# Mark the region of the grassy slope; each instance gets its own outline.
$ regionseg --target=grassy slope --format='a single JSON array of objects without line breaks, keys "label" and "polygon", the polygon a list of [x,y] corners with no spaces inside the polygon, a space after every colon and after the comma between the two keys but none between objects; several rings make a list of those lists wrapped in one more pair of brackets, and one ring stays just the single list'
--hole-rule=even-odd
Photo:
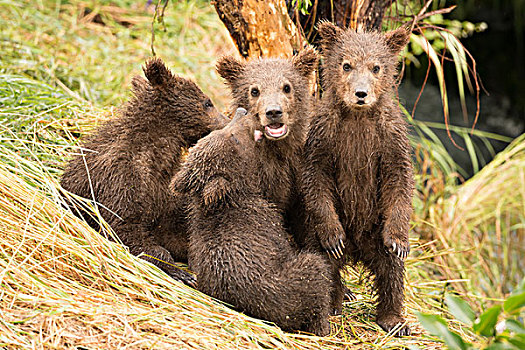
[{"label": "grassy slope", "polygon": [[[104,2],[61,1],[18,1],[0,0],[0,177],[0,309],[3,316],[0,322],[0,343],[12,347],[58,347],[78,345],[93,348],[110,346],[115,347],[261,348],[277,348],[396,347],[413,345],[438,349],[441,345],[422,333],[414,315],[416,311],[447,313],[441,306],[443,293],[451,286],[480,305],[503,296],[510,285],[523,276],[522,251],[509,249],[507,242],[523,241],[525,192],[523,139],[485,170],[458,189],[451,184],[451,174],[432,167],[436,160],[427,151],[419,164],[419,197],[412,241],[413,252],[407,263],[407,316],[415,331],[415,337],[397,340],[381,332],[373,321],[373,306],[370,283],[359,268],[348,270],[347,283],[358,296],[357,301],[347,305],[343,317],[333,317],[334,335],[326,339],[283,333],[279,329],[237,313],[199,293],[172,281],[157,269],[128,254],[125,249],[104,239],[61,207],[57,180],[65,159],[73,151],[76,138],[113,114],[113,107],[127,95],[131,75],[140,74],[140,65],[150,54],[150,12],[144,11],[142,2],[120,0],[107,7]],[[213,68],[216,56],[233,51],[231,42],[209,4],[203,1],[181,1],[168,7],[166,20],[167,32],[158,31],[155,50],[178,73],[192,77],[223,106],[227,104],[227,95]],[[86,6],[92,9],[91,18],[99,12],[105,26],[91,22],[84,15]],[[129,29],[116,21],[134,23]],[[461,332],[461,325],[453,322],[452,327]],[[467,249],[468,253],[453,253]]]}]

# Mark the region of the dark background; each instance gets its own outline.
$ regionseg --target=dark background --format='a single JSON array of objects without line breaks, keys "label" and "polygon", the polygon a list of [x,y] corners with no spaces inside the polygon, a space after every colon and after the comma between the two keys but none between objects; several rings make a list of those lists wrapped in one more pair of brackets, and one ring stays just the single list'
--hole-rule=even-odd
[{"label": "dark background", "polygon": [[[476,129],[488,131],[514,138],[523,133],[525,128],[525,71],[524,42],[525,2],[520,0],[511,1],[477,0],[467,1],[447,1],[447,6],[458,5],[456,9],[446,16],[451,19],[475,23],[484,22],[489,26],[485,31],[476,33],[467,38],[461,38],[461,42],[476,60],[478,74],[481,79],[483,88],[480,95],[480,114]],[[465,122],[461,108],[458,92],[455,68],[452,61],[444,64],[450,107],[450,125],[471,126],[476,112],[476,97],[467,93],[468,122]],[[444,121],[437,77],[432,67],[428,81],[416,109],[415,119],[440,122]],[[428,61],[423,58],[421,67],[417,69],[412,65],[407,67],[404,80],[399,93],[402,102],[411,112],[427,73]],[[471,175],[472,169],[468,152],[460,150],[454,146],[444,131],[435,130],[455,160]],[[480,140],[474,137],[474,141],[482,150],[482,155],[487,161],[492,157]],[[491,142],[498,152],[508,144],[503,142]],[[462,146],[462,138],[455,137],[456,142]]]}]

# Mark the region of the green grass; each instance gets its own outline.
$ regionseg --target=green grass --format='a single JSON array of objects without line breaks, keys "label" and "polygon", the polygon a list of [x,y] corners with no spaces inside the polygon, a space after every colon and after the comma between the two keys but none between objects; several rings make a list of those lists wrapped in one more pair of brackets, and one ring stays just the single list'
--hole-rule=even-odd
[{"label": "green grass", "polygon": [[[0,72],[28,76],[61,88],[77,99],[83,99],[99,105],[116,105],[127,95],[131,77],[139,73],[146,58],[151,57],[151,22],[154,6],[145,9],[146,1],[28,1],[0,0],[0,50],[4,53],[0,59]],[[160,24],[155,26],[156,35],[155,46],[156,53],[177,73],[196,80],[206,93],[213,95],[221,106],[227,93],[220,84],[214,69],[216,57],[233,51],[231,40],[207,1],[175,1],[170,3],[165,16],[166,32]],[[97,14],[103,19],[104,25],[92,21],[92,17]],[[86,7],[93,12],[85,16]],[[126,23],[133,23],[128,28]]]},{"label": "green grass", "polygon": [[[296,349],[367,348],[398,348],[415,346],[427,349],[442,348],[441,342],[425,333],[417,322],[416,312],[439,314],[450,320],[450,328],[476,344],[481,344],[479,338],[452,318],[442,299],[450,290],[468,299],[477,311],[504,297],[523,277],[525,214],[525,140],[523,135],[466,183],[461,184],[462,172],[432,133],[432,129],[444,126],[412,121],[417,134],[412,140],[417,155],[416,170],[417,191],[411,238],[412,253],[407,261],[406,314],[415,335],[402,339],[395,339],[381,331],[375,323],[371,283],[361,267],[351,268],[346,275],[346,283],[358,296],[357,300],[346,305],[343,316],[332,318],[333,335],[324,339],[298,334],[289,334],[261,321],[240,314],[200,293],[173,281],[155,267],[129,254],[125,248],[106,239],[63,208],[58,178],[69,156],[76,151],[79,137],[116,113],[118,105],[128,96],[131,76],[141,74],[140,67],[150,54],[152,12],[142,9],[146,2],[124,1],[18,1],[0,0],[0,314],[0,346],[11,348],[84,346],[90,348],[128,346],[134,348],[292,348]],[[166,15],[166,33],[158,24],[155,43],[156,52],[177,73],[192,78],[222,106],[227,105],[227,90],[214,71],[216,56],[234,51],[232,44],[210,4],[206,1],[170,2]],[[106,25],[94,23],[83,16],[85,6],[100,14]],[[468,129],[451,127],[467,144],[470,137]],[[499,136],[475,131],[475,136],[485,140]],[[470,154],[482,166],[475,149]],[[123,21],[134,24],[128,28]]]}]

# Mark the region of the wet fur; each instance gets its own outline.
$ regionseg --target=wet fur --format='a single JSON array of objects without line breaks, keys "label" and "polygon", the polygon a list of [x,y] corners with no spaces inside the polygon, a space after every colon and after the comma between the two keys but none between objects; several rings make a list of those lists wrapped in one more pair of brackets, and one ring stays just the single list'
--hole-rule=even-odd
[{"label": "wet fur", "polygon": [[213,132],[191,148],[187,160],[172,182],[173,189],[190,194],[189,219],[190,236],[189,253],[189,266],[197,275],[199,289],[205,293],[230,304],[240,311],[275,323],[285,330],[301,330],[323,336],[329,334],[330,290],[331,286],[330,267],[323,256],[318,253],[300,253],[292,244],[284,226],[281,212],[263,196],[257,182],[259,155],[266,146],[260,142],[256,144],[253,138],[253,124],[236,118],[224,129]]},{"label": "wet fur", "polygon": [[[374,33],[356,33],[350,29],[344,30],[325,22],[319,26],[323,56],[323,83],[324,95],[314,115],[305,147],[306,169],[304,176],[304,186],[310,232],[316,234],[307,238],[307,244],[320,246],[329,251],[343,248],[339,243],[340,238],[344,244],[343,259],[331,259],[336,269],[341,269],[349,262],[362,262],[375,276],[375,286],[378,296],[377,321],[387,332],[403,321],[402,313],[404,294],[404,261],[391,251],[394,245],[400,249],[401,255],[408,253],[409,247],[408,238],[409,222],[412,211],[411,199],[414,186],[410,147],[407,136],[407,127],[397,103],[393,89],[398,53],[407,43],[409,34],[404,27],[386,34]],[[370,86],[370,104],[366,109],[354,104],[353,95],[359,78]],[[347,74],[342,68],[343,62],[352,62],[353,68]],[[406,335],[410,333],[408,326],[403,326],[396,335]],[[342,284],[334,288],[342,301]],[[370,73],[376,64],[382,69],[377,73]]]},{"label": "wet fur", "polygon": [[[122,109],[119,117],[109,121],[87,138],[83,145],[83,154],[72,157],[60,181],[63,188],[82,197],[93,199],[119,216],[99,206],[100,212],[122,241],[134,255],[144,254],[143,258],[159,266],[174,278],[192,283],[193,279],[190,275],[157,259],[173,264],[176,260],[185,261],[187,253],[187,241],[183,208],[186,200],[181,196],[173,197],[168,190],[169,181],[180,166],[182,150],[191,145],[214,129],[226,125],[226,120],[213,106],[210,100],[192,81],[173,75],[160,59],[152,59],[145,64],[144,72],[147,79],[136,76],[132,82],[134,96]],[[98,223],[85,213],[81,213],[91,226],[98,230]]]},{"label": "wet fur", "polygon": [[[256,159],[258,171],[258,175],[255,179],[265,198],[275,205],[285,213],[289,213],[297,197],[297,177],[300,165],[301,151],[305,141],[311,108],[311,98],[308,88],[308,79],[317,66],[317,53],[311,48],[302,51],[292,59],[260,59],[247,62],[238,60],[232,57],[223,57],[218,61],[217,69],[231,89],[234,101],[231,109],[239,107],[246,108],[253,117],[258,129],[262,130],[267,121],[264,115],[268,105],[279,104],[283,110],[283,122],[289,125],[289,133],[287,137],[279,140],[262,139]],[[250,95],[250,88],[255,86],[260,90],[260,96],[255,98]],[[287,94],[283,92],[282,88],[285,83],[291,84],[291,92]]]},{"label": "wet fur", "polygon": [[[283,110],[283,121],[289,125],[289,133],[287,137],[279,140],[263,139],[259,147],[256,159],[257,175],[254,179],[265,198],[283,213],[287,230],[294,235],[297,241],[301,242],[305,233],[304,202],[301,191],[301,177],[303,173],[303,149],[310,120],[313,99],[308,90],[309,79],[318,65],[318,56],[315,50],[307,47],[291,59],[260,59],[247,62],[238,60],[229,56],[221,58],[217,65],[217,70],[232,90],[233,100],[233,108],[241,107],[246,108],[253,117],[257,129],[262,130],[267,121],[263,115],[268,105],[279,104]],[[332,294],[332,308],[339,314],[343,294]],[[250,89],[255,86],[259,89],[261,95],[256,98],[250,95]],[[285,83],[291,84],[291,93],[287,94],[282,90]],[[340,279],[339,272],[336,268],[332,274],[332,278]]]}]

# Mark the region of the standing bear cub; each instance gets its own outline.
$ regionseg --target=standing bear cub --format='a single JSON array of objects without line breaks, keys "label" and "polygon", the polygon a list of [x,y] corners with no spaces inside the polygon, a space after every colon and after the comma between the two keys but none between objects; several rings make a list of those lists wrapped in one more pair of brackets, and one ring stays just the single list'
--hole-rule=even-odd
[{"label": "standing bear cub", "polygon": [[351,29],[344,30],[324,21],[319,27],[323,57],[323,85],[324,93],[320,105],[314,115],[305,146],[306,168],[304,176],[304,187],[310,231],[315,233],[321,246],[334,257],[333,261],[337,268],[342,269],[347,260],[363,263],[375,277],[375,284],[378,297],[377,322],[384,330],[389,331],[398,326],[397,336],[410,335],[410,330],[402,316],[404,293],[404,261],[409,251],[408,231],[412,207],[411,201],[414,187],[411,150],[407,136],[407,127],[396,100],[393,88],[398,54],[408,42],[409,33],[404,27],[384,34],[375,32],[357,33]]},{"label": "standing bear cub", "polygon": [[200,291],[235,306],[238,310],[253,316],[274,322],[285,330],[302,330],[322,336],[329,334],[330,290],[333,283],[330,276],[330,267],[322,255],[313,253],[301,253],[292,246],[283,224],[282,215],[278,209],[262,196],[262,192],[254,180],[259,171],[256,160],[262,143],[255,140],[262,137],[262,133],[256,130],[250,117],[245,116],[246,110],[239,108],[233,120],[224,129],[213,132],[190,149],[187,160],[172,181],[172,190],[189,193],[191,199],[189,207],[189,244],[188,259],[190,268],[196,273]]},{"label": "standing bear cub", "polygon": [[[160,59],[152,59],[145,64],[144,72],[147,80],[136,76],[132,81],[134,97],[125,105],[119,117],[109,121],[88,138],[83,147],[83,152],[70,160],[60,181],[63,188],[82,197],[94,200],[100,204],[100,213],[116,233],[124,245],[128,246],[132,254],[139,255],[158,266],[174,278],[189,284],[194,284],[194,278],[189,274],[173,266],[174,260],[172,255],[186,256],[185,232],[175,232],[184,229],[181,219],[184,212],[184,199],[172,197],[168,189],[170,180],[180,166],[183,148],[189,147],[211,131],[226,124],[226,120],[216,109],[209,98],[191,81],[172,75]],[[178,219],[182,227],[172,224],[174,232],[166,231],[167,221],[170,217]],[[91,226],[98,230],[98,224],[87,212],[80,212]],[[166,249],[164,241],[174,241],[172,249]]]}]

